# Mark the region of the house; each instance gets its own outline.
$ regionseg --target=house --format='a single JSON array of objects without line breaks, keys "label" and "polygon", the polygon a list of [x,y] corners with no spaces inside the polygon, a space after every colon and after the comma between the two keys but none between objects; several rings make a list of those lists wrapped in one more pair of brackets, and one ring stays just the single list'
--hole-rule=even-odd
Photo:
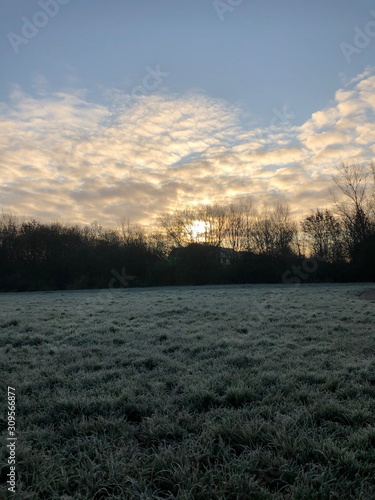
[{"label": "house", "polygon": [[169,260],[176,263],[179,261],[184,260],[196,259],[201,261],[208,260],[212,263],[216,262],[224,266],[229,265],[233,262],[237,254],[233,249],[219,247],[212,245],[195,243],[191,243],[185,247],[181,247],[173,248],[169,256]]}]

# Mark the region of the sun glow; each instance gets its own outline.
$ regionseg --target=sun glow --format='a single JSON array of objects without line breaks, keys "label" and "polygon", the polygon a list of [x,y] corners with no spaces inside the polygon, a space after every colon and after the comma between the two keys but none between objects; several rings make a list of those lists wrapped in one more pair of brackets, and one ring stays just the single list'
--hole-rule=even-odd
[{"label": "sun glow", "polygon": [[189,232],[191,233],[192,239],[193,240],[197,242],[203,241],[204,240],[204,236],[206,229],[206,225],[204,221],[199,220],[195,220],[188,228]]}]

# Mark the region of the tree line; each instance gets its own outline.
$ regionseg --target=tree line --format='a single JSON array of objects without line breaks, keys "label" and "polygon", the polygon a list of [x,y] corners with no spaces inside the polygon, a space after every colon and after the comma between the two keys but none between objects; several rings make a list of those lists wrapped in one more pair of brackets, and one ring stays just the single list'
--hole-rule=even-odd
[{"label": "tree line", "polygon": [[41,223],[35,220],[21,220],[12,215],[3,213],[0,217],[0,291],[8,291],[101,288],[127,286],[141,286],[232,283],[272,283],[283,282],[286,270],[296,268],[307,259],[313,259],[317,264],[311,272],[303,275],[303,281],[375,281],[375,163],[370,164],[344,163],[338,165],[331,192],[332,210],[318,208],[299,222],[294,219],[288,206],[279,202],[269,207],[260,207],[250,198],[237,199],[231,203],[198,205],[160,215],[156,229],[151,232],[124,220],[116,229],[106,229],[96,223],[86,226]]}]

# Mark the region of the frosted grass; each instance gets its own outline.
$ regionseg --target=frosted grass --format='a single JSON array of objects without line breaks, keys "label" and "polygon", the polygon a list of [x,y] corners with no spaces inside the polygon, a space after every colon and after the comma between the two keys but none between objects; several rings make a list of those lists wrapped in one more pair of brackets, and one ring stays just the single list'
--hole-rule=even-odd
[{"label": "frosted grass", "polygon": [[[370,284],[306,285],[296,287],[281,285],[227,286],[1,294],[0,336],[2,385],[15,387],[17,395],[17,489],[21,498],[145,498],[211,499],[261,498],[375,498],[374,465],[375,424],[374,407],[375,368],[375,303],[360,299],[362,292],[375,287]],[[5,490],[7,453],[2,448],[0,482]],[[3,416],[0,424],[5,431],[6,423]]]}]

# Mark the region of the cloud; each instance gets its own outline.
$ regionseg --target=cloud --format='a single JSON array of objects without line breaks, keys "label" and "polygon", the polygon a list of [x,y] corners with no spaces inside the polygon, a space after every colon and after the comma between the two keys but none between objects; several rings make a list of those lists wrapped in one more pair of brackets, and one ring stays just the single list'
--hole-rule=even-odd
[{"label": "cloud", "polygon": [[307,147],[314,152],[317,153],[321,151],[330,146],[337,145],[342,145],[346,144],[350,141],[350,137],[343,133],[336,130],[328,131],[307,136],[304,141]]},{"label": "cloud", "polygon": [[[195,92],[178,96],[157,94],[138,97],[128,106],[126,96],[106,105],[92,102],[83,88],[50,93],[48,82],[40,75],[35,81],[44,89],[35,96],[28,95],[15,86],[8,103],[0,103],[0,170],[2,182],[0,186],[0,208],[21,215],[49,220],[58,219],[85,224],[96,220],[106,226],[115,226],[122,217],[129,217],[136,222],[150,223],[162,212],[203,200],[224,201],[232,197],[249,195],[260,202],[278,199],[289,202],[295,212],[302,214],[315,207],[329,204],[327,193],[336,164],[343,160],[366,161],[374,154],[375,75],[368,70],[336,92],[334,101],[325,109],[317,110],[304,124],[298,125],[245,128],[241,108]],[[105,96],[115,94],[108,88]]]}]

